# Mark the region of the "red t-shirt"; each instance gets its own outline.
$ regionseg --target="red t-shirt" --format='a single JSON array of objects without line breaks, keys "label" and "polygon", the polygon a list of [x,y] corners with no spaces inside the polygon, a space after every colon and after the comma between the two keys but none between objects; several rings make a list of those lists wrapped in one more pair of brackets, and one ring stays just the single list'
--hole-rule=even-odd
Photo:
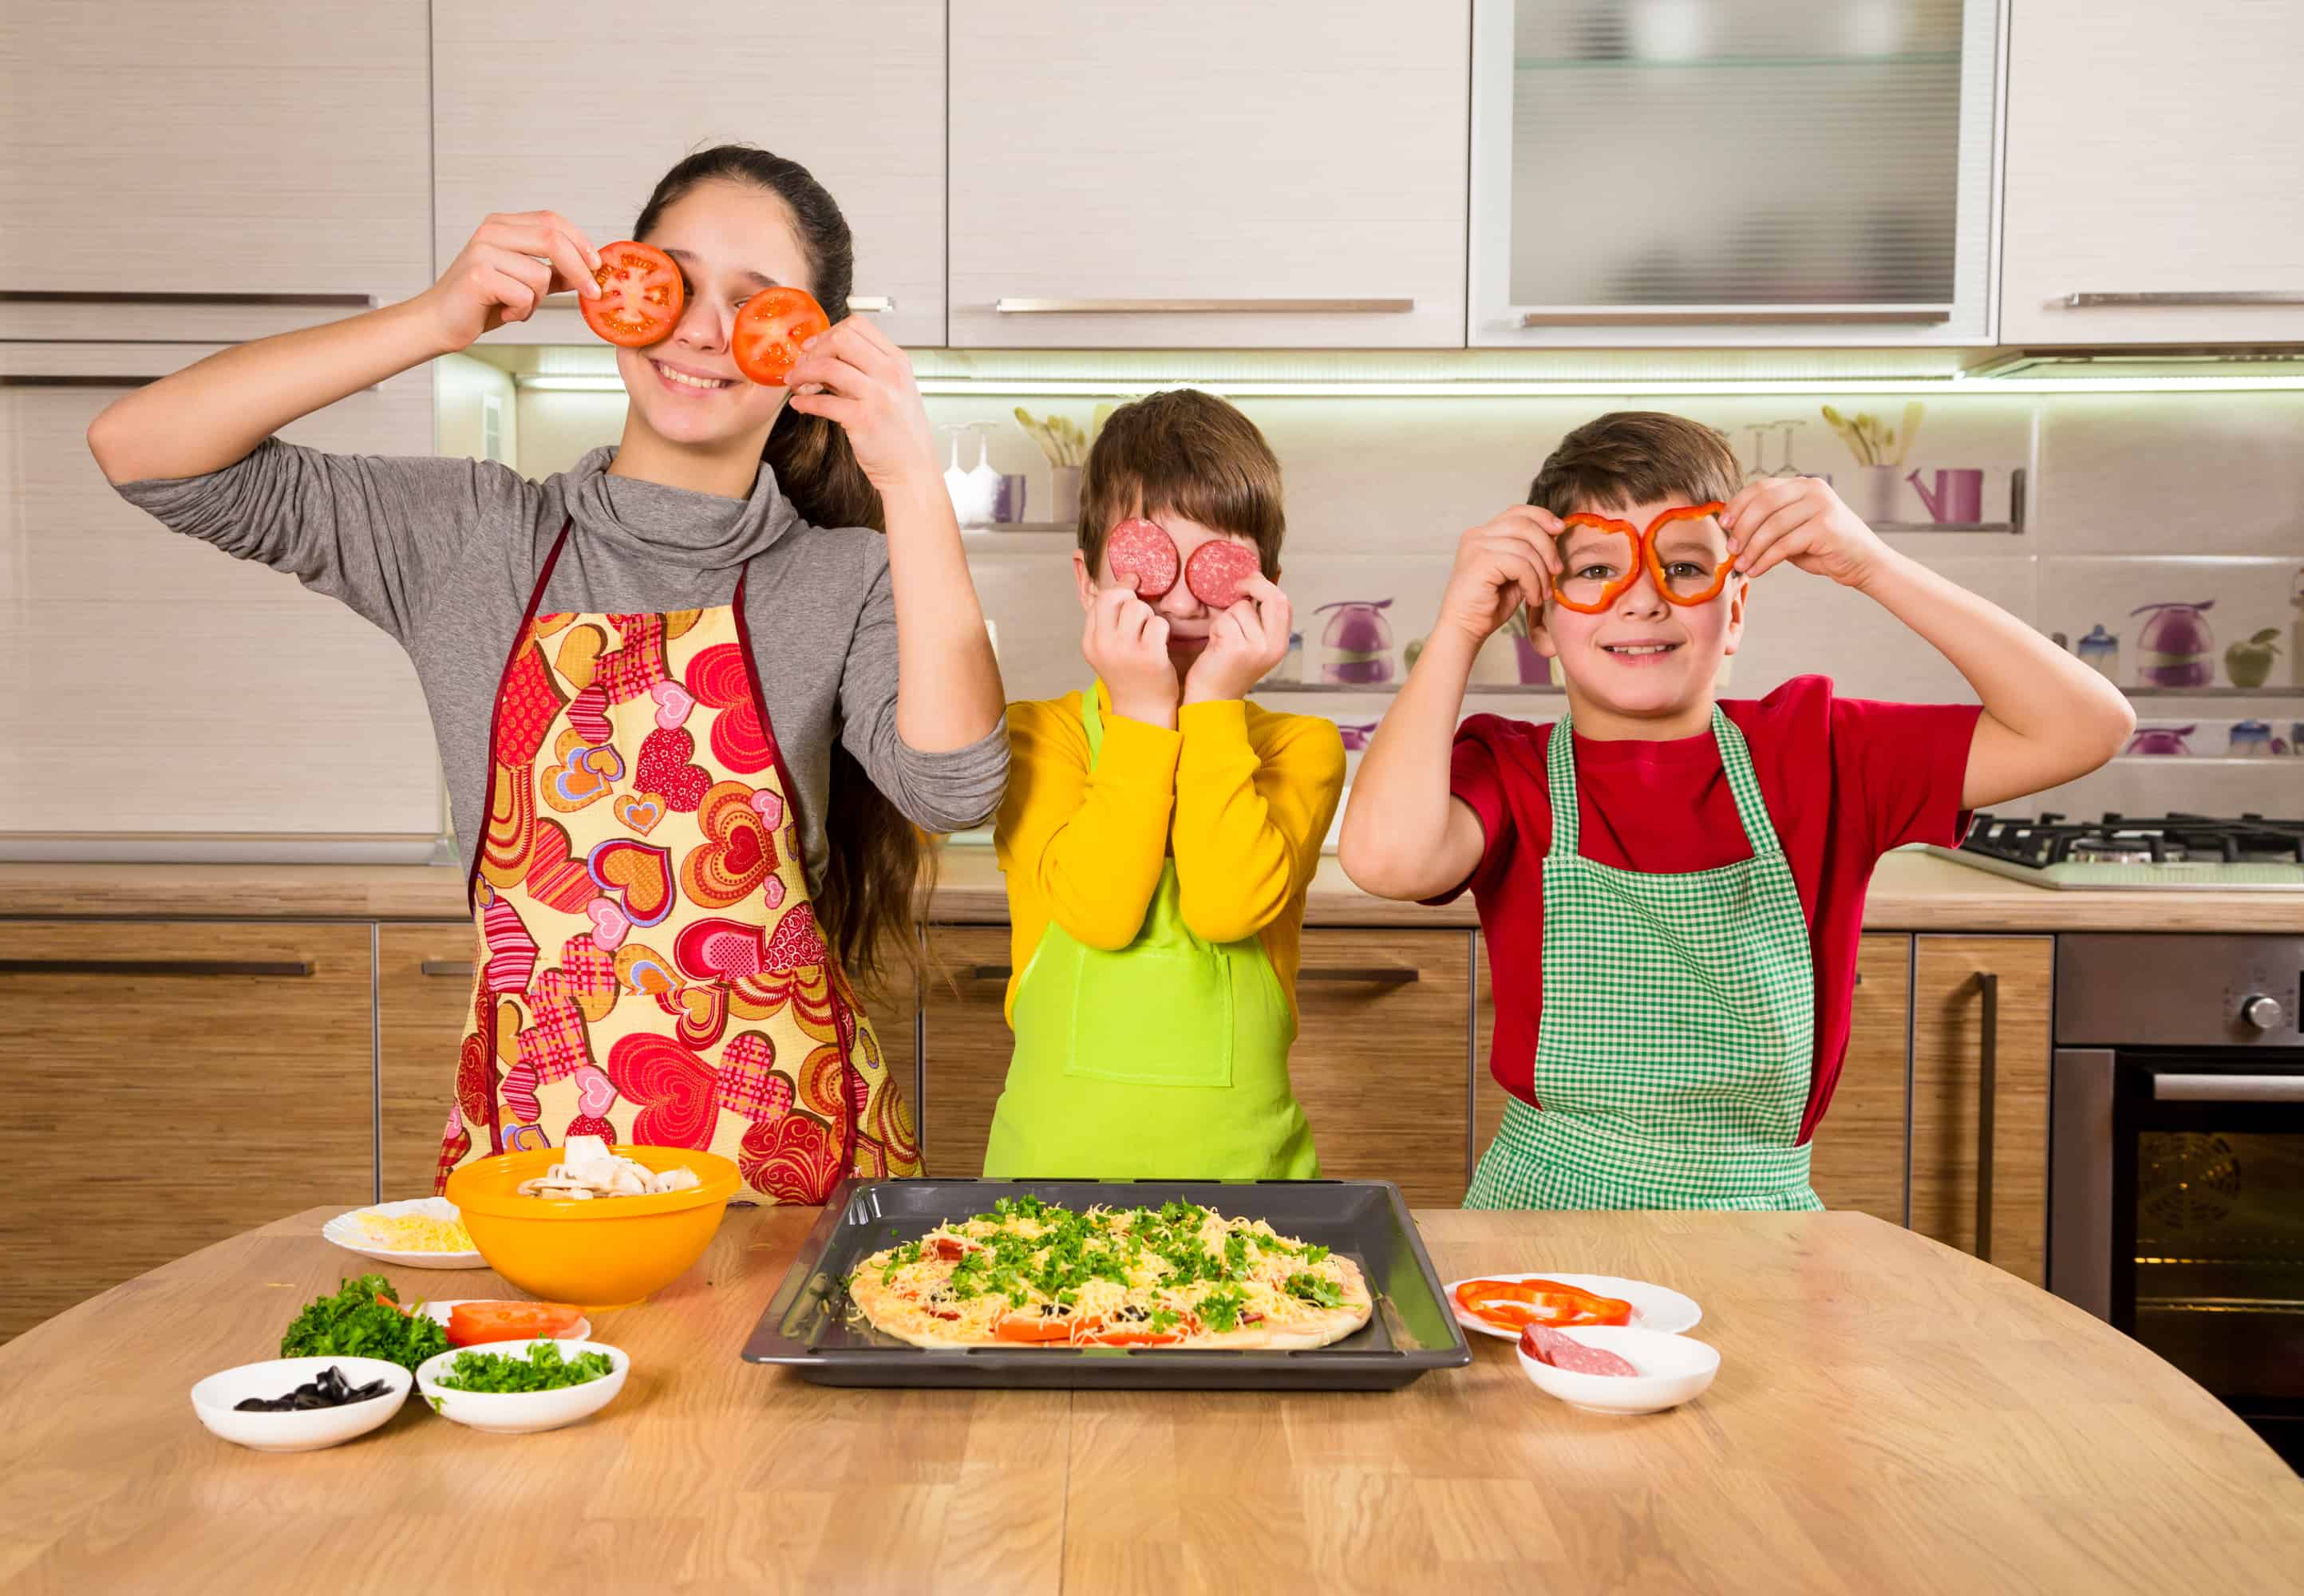
[{"label": "red t-shirt", "polygon": [[[1956,845],[1969,822],[1960,803],[1978,706],[1896,704],[1836,697],[1826,677],[1795,678],[1762,700],[1724,700],[1719,706],[1744,734],[1771,821],[1786,854],[1807,919],[1816,979],[1814,1069],[1799,1139],[1807,1143],[1828,1103],[1844,1055],[1866,887],[1879,856],[1909,841]],[[1437,902],[1473,891],[1493,971],[1495,1009],[1490,1068],[1499,1085],[1530,1104],[1541,995],[1543,933],[1541,864],[1553,840],[1545,764],[1552,727],[1484,714],[1469,717],[1457,730],[1450,787],[1479,817],[1487,844],[1472,876]],[[1713,736],[1661,741],[1575,739],[1581,857],[1604,865],[1659,874],[1708,870],[1751,857]]]}]

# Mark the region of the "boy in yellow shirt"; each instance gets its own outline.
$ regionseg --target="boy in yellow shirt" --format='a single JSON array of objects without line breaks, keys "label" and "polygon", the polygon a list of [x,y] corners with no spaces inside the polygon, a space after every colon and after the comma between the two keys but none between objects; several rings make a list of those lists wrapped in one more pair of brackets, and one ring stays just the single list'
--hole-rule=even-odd
[{"label": "boy in yellow shirt", "polygon": [[[1287,1056],[1297,1026],[1293,994],[1307,889],[1343,788],[1343,748],[1333,722],[1262,710],[1243,696],[1285,655],[1292,612],[1276,581],[1283,527],[1279,465],[1256,426],[1229,403],[1183,389],[1127,404],[1110,416],[1086,462],[1075,574],[1086,620],[1081,652],[1097,680],[1086,692],[1008,705],[1012,769],[995,836],[1009,891],[1015,972],[1006,1000],[1016,1049],[991,1127],[987,1177],[1310,1178],[1318,1173],[1310,1130],[1288,1085]],[[1252,551],[1255,569],[1225,579],[1223,551],[1193,557],[1223,542]]]}]

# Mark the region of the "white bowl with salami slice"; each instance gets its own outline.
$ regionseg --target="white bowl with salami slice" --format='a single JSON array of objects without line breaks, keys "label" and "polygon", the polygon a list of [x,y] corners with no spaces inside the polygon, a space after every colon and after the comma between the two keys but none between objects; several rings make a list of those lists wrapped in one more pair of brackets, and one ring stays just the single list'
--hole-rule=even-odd
[{"label": "white bowl with salami slice", "polygon": [[[1651,1282],[1604,1275],[1559,1272],[1491,1273],[1451,1282],[1446,1286],[1447,1300],[1460,1324],[1467,1330],[1511,1342],[1519,1339],[1520,1325],[1491,1322],[1468,1307],[1461,1289],[1482,1280],[1514,1286],[1549,1280],[1594,1296],[1630,1303],[1629,1327],[1663,1333],[1677,1333],[1695,1327],[1703,1318],[1699,1304],[1683,1294]],[[1520,1305],[1507,1299],[1498,1299],[1506,1308]],[[1475,1294],[1471,1299],[1475,1305],[1484,1300]]]},{"label": "white bowl with salami slice", "polygon": [[1691,1338],[1624,1326],[1585,1326],[1564,1330],[1530,1330],[1521,1340],[1516,1351],[1521,1370],[1537,1389],[1575,1407],[1611,1415],[1635,1415],[1660,1412],[1692,1400],[1712,1384],[1721,1361],[1717,1348]]},{"label": "white bowl with salami slice", "polygon": [[[461,1211],[445,1198],[436,1196],[382,1203],[346,1212],[327,1221],[321,1231],[325,1240],[378,1262],[405,1267],[442,1270],[482,1270],[488,1266],[462,1230]],[[452,1243],[458,1238],[466,1244],[460,1248]]]}]

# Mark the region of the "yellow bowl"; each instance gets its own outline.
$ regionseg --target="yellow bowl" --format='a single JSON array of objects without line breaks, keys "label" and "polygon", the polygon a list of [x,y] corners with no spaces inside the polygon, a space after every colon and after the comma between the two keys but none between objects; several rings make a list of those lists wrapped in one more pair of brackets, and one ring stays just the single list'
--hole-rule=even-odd
[{"label": "yellow bowl", "polygon": [[693,1264],[709,1245],[742,1180],[735,1162],[711,1153],[682,1148],[620,1144],[612,1150],[659,1172],[682,1166],[694,1170],[702,1184],[690,1190],[649,1195],[577,1200],[520,1196],[516,1187],[563,1159],[563,1149],[550,1148],[493,1156],[467,1164],[450,1174],[445,1195],[456,1205],[478,1250],[493,1270],[535,1296],[592,1310],[631,1305],[668,1285]]}]

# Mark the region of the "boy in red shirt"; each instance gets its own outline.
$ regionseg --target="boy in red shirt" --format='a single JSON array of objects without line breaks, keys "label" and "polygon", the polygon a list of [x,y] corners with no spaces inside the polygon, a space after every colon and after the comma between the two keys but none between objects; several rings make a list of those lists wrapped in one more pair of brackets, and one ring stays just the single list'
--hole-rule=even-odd
[{"label": "boy in red shirt", "polygon": [[[1887,547],[1822,481],[1767,477],[1743,487],[1732,450],[1713,430],[1671,415],[1620,411],[1572,431],[1542,466],[1528,502],[1464,534],[1429,641],[1364,756],[1343,824],[1340,862],[1360,886],[1385,898],[1444,901],[1470,886],[1489,946],[1497,1000],[1490,1068],[1511,1096],[1465,1202],[1470,1207],[1818,1208],[1808,1181],[1809,1143],[1843,1058],[1865,888],[1878,856],[1907,841],[1956,842],[1971,811],[2073,779],[2111,758],[2134,725],[2129,704],[2105,679],[2014,617]],[[1783,563],[1861,592],[1942,653],[1968,680],[1982,707],[1840,699],[1824,677],[1798,677],[1763,699],[1715,701],[1715,677],[1743,638],[1752,582]],[[1569,708],[1553,727],[1479,714],[1456,725],[1472,662],[1484,639],[1525,604],[1535,646],[1559,663]]]}]

